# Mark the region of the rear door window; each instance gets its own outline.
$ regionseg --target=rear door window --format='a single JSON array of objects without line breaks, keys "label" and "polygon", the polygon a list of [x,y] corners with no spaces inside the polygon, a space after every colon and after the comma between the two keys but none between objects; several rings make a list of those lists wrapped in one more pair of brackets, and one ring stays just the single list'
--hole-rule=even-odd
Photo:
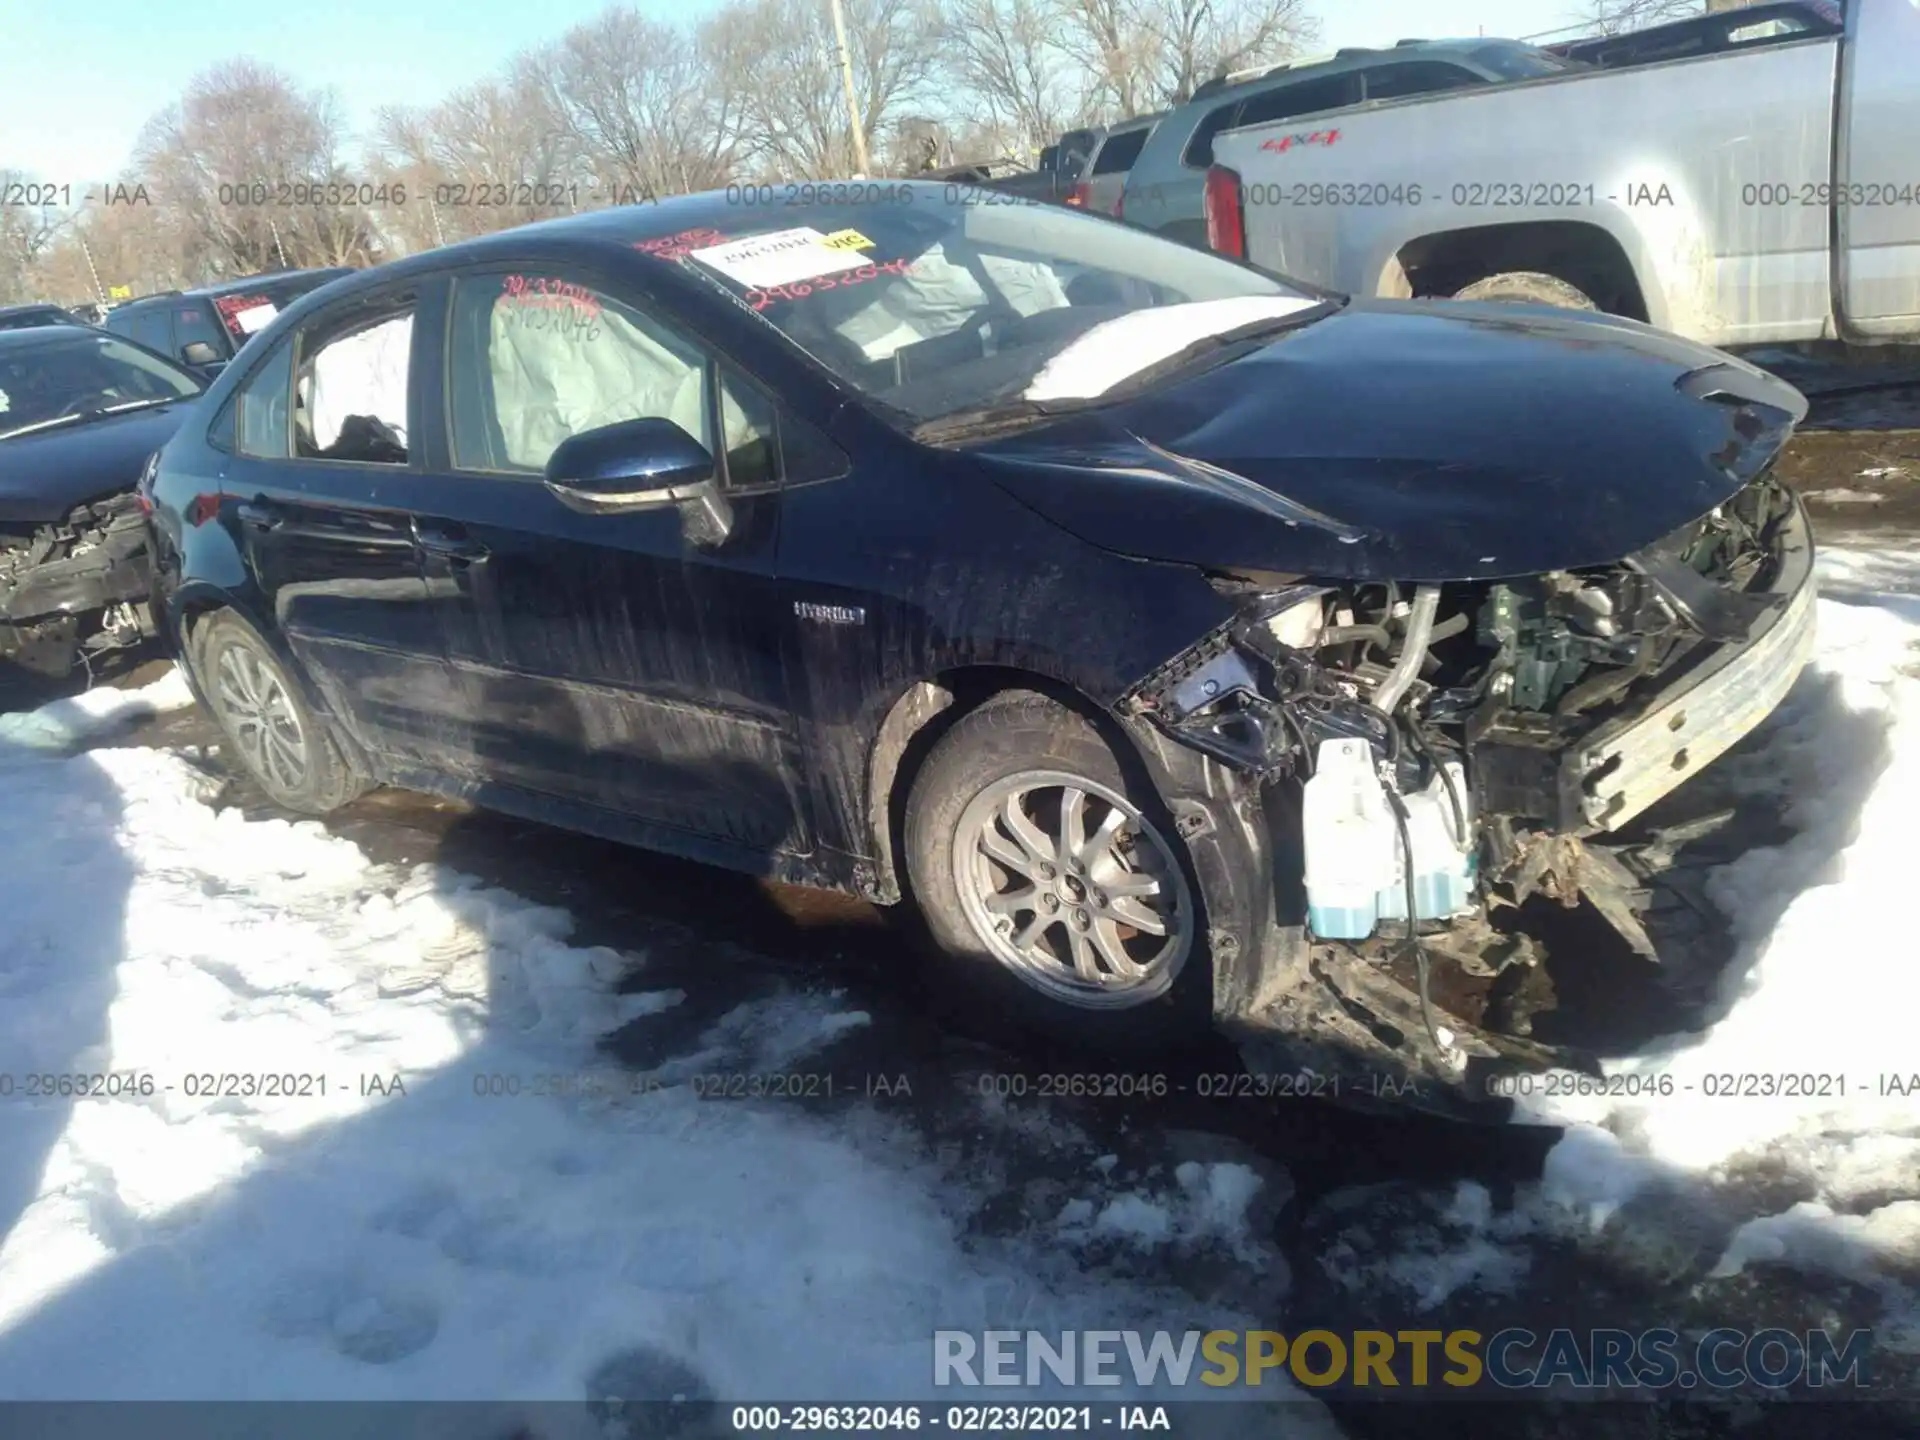
[{"label": "rear door window", "polygon": [[1398,98],[1484,84],[1481,78],[1465,68],[1444,62],[1428,60],[1408,62],[1378,67],[1362,72],[1365,99],[1369,101]]},{"label": "rear door window", "polygon": [[1142,127],[1138,129],[1111,136],[1096,154],[1091,173],[1096,176],[1128,172],[1142,152],[1152,127]]},{"label": "rear door window", "polygon": [[1266,123],[1337,108],[1360,102],[1359,75],[1350,73],[1279,87],[1251,97],[1243,103],[1236,127]]}]

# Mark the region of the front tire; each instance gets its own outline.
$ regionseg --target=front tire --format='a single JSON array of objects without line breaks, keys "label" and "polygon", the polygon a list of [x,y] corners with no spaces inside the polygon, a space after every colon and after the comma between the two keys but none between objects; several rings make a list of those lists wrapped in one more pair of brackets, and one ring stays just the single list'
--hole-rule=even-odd
[{"label": "front tire", "polygon": [[270,648],[243,620],[229,612],[218,613],[198,624],[189,643],[196,676],[222,730],[246,771],[272,800],[292,811],[325,816],[368,790],[369,782],[355,771],[340,750],[325,722],[308,707],[299,687]]},{"label": "front tire", "polygon": [[903,840],[914,896],[952,982],[1020,1029],[1100,1050],[1136,1052],[1172,1048],[1203,1026],[1212,1004],[1201,912],[1185,849],[1157,793],[1128,777],[1112,749],[1087,719],[1037,692],[1013,691],[996,697],[959,720],[930,753],[909,799]]}]

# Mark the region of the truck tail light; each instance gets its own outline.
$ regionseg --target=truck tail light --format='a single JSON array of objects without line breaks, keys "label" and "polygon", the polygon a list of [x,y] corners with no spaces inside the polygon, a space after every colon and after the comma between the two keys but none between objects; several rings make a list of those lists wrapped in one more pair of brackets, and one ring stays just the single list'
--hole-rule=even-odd
[{"label": "truck tail light", "polygon": [[1084,208],[1087,204],[1090,191],[1090,184],[1085,181],[1079,181],[1071,186],[1065,198],[1064,203],[1070,206]]},{"label": "truck tail light", "polygon": [[1246,254],[1244,219],[1241,191],[1241,178],[1237,172],[1227,167],[1215,165],[1209,168],[1205,182],[1204,203],[1209,249],[1243,260]]}]

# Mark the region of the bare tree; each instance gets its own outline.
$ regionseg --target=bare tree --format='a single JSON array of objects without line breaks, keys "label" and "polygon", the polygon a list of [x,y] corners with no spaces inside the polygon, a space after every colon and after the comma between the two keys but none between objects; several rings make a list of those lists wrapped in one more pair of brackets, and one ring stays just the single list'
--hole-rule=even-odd
[{"label": "bare tree", "polygon": [[[33,292],[41,282],[37,273],[48,251],[72,222],[71,206],[35,203],[0,206],[0,303],[38,298]],[[39,200],[39,190],[54,191],[56,187],[39,185],[35,178],[24,172],[0,167],[0,194],[14,193]],[[61,194],[61,200],[72,200],[70,194]]]},{"label": "bare tree", "polygon": [[346,131],[334,99],[325,93],[303,93],[287,76],[247,59],[221,64],[193,79],[183,100],[149,121],[136,147],[136,162],[177,225],[184,270],[205,277],[370,258],[374,247],[369,219],[356,207],[333,208],[329,190],[357,180],[341,158]]},{"label": "bare tree", "polygon": [[579,143],[568,131],[539,56],[520,58],[504,75],[467,86],[428,109],[385,109],[379,115],[375,131],[383,179],[405,188],[406,200],[382,215],[390,242],[396,249],[416,250],[542,219],[597,203],[585,183]]},{"label": "bare tree", "polygon": [[1318,37],[1318,24],[1308,13],[1307,0],[1065,0],[1068,22],[1062,41],[1094,81],[1095,97],[1090,110],[1100,118],[1125,118],[1185,101],[1201,82],[1213,75],[1288,59]]},{"label": "bare tree", "polygon": [[556,46],[528,63],[538,72],[549,104],[603,196],[622,203],[709,187],[723,178],[730,162],[738,96],[713,83],[699,37],[628,8],[614,8],[568,32]]},{"label": "bare tree", "polygon": [[[856,165],[828,7],[813,0],[736,0],[710,22],[710,43],[744,73],[740,158],[755,173],[795,178],[848,175]],[[941,21],[929,0],[848,0],[845,9],[855,92],[866,140],[885,133],[895,109],[912,103],[927,90],[936,73]]]},{"label": "bare tree", "polygon": [[1059,47],[1057,38],[1065,24],[1065,0],[948,0],[942,8],[939,40],[953,91],[973,98],[970,117],[1007,134],[1028,157],[1059,134],[1068,114],[1078,109],[1081,96],[1071,91],[1068,56]]},{"label": "bare tree", "polygon": [[1587,6],[1573,18],[1599,36],[1620,34],[1703,13],[1703,0],[1588,0]]}]

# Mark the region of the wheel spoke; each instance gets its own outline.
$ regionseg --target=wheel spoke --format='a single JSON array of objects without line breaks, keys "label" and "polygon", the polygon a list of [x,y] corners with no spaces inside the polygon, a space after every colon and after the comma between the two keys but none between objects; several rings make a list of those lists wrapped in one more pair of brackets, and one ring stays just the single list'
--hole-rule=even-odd
[{"label": "wheel spoke", "polygon": [[1036,863],[1034,857],[1021,845],[1003,833],[998,824],[990,823],[982,833],[980,842],[982,850],[990,857],[1009,869],[1021,875],[1031,877]]},{"label": "wheel spoke", "polygon": [[1101,918],[1095,921],[1091,934],[1094,945],[1114,975],[1124,979],[1138,978],[1146,973],[1146,969],[1128,953],[1115,925],[1111,919]]},{"label": "wheel spoke", "polygon": [[1023,889],[1007,892],[994,893],[986,897],[984,903],[989,910],[999,915],[1012,916],[1024,911],[1037,910],[1039,905],[1039,892],[1036,887],[1029,885]]},{"label": "wheel spoke", "polygon": [[1057,852],[1060,864],[1064,868],[1078,861],[1082,847],[1084,832],[1084,813],[1087,796],[1085,790],[1067,786],[1063,791],[1060,810],[1059,832]]},{"label": "wheel spoke", "polygon": [[1119,807],[1110,805],[1106,815],[1078,851],[1078,858],[1089,874],[1094,874],[1101,868],[1118,869],[1118,859],[1114,852],[1114,842],[1127,826],[1127,816]]},{"label": "wheel spoke", "polygon": [[1164,936],[1168,933],[1164,920],[1151,909],[1133,897],[1123,896],[1116,899],[1111,899],[1104,913],[1114,921],[1151,935]]},{"label": "wheel spoke", "polygon": [[1082,980],[1096,984],[1101,983],[1102,975],[1094,943],[1088,933],[1069,925],[1067,931],[1069,938],[1074,969]]},{"label": "wheel spoke", "polygon": [[1036,944],[1049,928],[1058,921],[1058,915],[1036,910],[1029,922],[1013,936],[1012,942],[1019,950],[1029,950]]},{"label": "wheel spoke", "polygon": [[1000,818],[1013,838],[1027,853],[1034,863],[1049,862],[1053,859],[1052,849],[1044,834],[1023,809],[1021,793],[1015,792],[1007,797],[1001,806]]},{"label": "wheel spoke", "polygon": [[1161,893],[1162,887],[1160,879],[1148,873],[1139,871],[1123,871],[1118,875],[1098,881],[1107,895],[1112,898],[1154,896]]}]

